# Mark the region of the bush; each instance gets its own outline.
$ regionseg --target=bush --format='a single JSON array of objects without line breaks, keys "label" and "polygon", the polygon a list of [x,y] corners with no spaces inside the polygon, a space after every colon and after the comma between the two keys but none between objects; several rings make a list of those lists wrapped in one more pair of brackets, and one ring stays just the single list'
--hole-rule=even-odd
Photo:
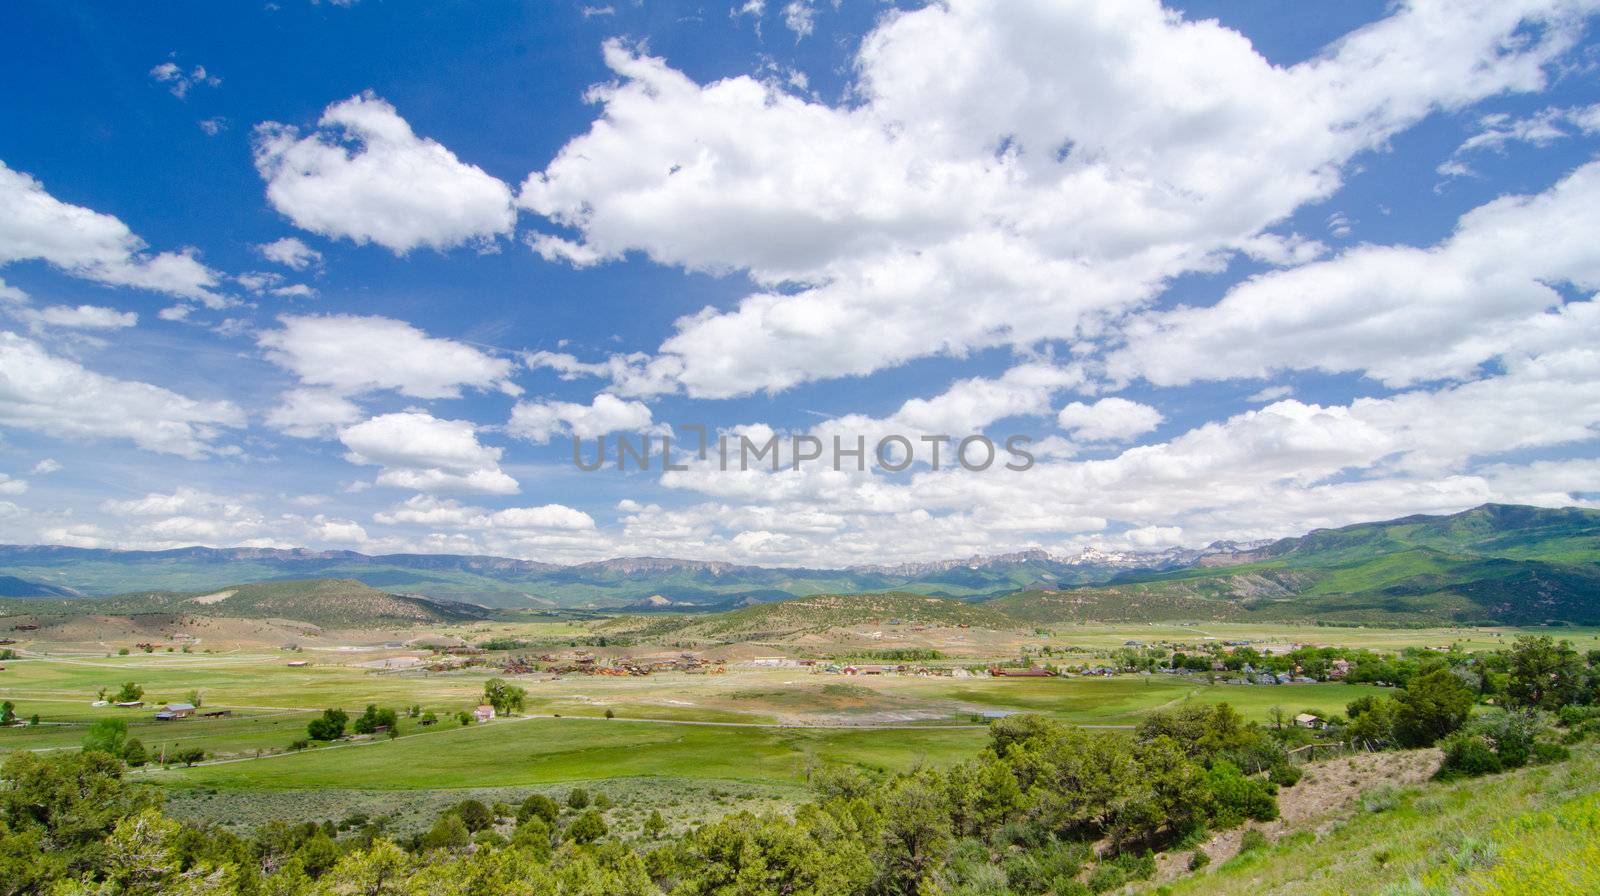
[{"label": "bush", "polygon": [[1541,765],[1568,760],[1571,756],[1570,750],[1559,744],[1544,742],[1536,742],[1533,747],[1531,761],[1537,765]]},{"label": "bush", "polygon": [[526,823],[529,819],[538,818],[549,824],[554,824],[560,815],[559,805],[551,798],[542,794],[532,794],[526,798],[518,809],[517,818],[519,824]]},{"label": "bush", "polygon": [[587,791],[582,788],[575,788],[568,793],[567,802],[568,807],[575,811],[586,809],[590,804],[590,797]]},{"label": "bush", "polygon": [[1442,780],[1466,777],[1474,777],[1498,772],[1504,769],[1501,760],[1488,739],[1480,734],[1459,733],[1448,738],[1443,742],[1444,760],[1436,776]]},{"label": "bush", "polygon": [[599,812],[591,809],[582,813],[569,825],[564,833],[565,838],[577,843],[589,843],[602,837],[607,833],[607,827]]},{"label": "bush", "polygon": [[1401,798],[1401,790],[1393,785],[1384,784],[1371,789],[1361,794],[1360,803],[1363,810],[1374,814],[1388,811],[1398,806]]},{"label": "bush", "polygon": [[149,761],[148,752],[140,740],[136,738],[130,738],[123,747],[122,756],[125,763],[131,767],[141,767]]},{"label": "bush", "polygon": [[1242,836],[1238,855],[1242,855],[1267,848],[1270,844],[1265,834],[1258,829],[1252,828],[1245,831]]},{"label": "bush", "polygon": [[470,799],[457,804],[452,811],[460,818],[469,832],[475,833],[493,827],[496,820],[492,811],[481,801]]},{"label": "bush", "polygon": [[1188,870],[1192,872],[1198,871],[1209,865],[1211,860],[1209,855],[1205,852],[1200,850],[1195,850],[1191,856],[1188,863]]},{"label": "bush", "polygon": [[1084,844],[1057,842],[1043,848],[1019,852],[1006,860],[1003,867],[1008,888],[1017,894],[1038,894],[1053,891],[1059,892],[1059,882],[1075,879],[1092,854],[1092,848]]},{"label": "bush", "polygon": [[305,750],[309,745],[309,740],[304,738],[293,740],[288,746],[288,750],[293,751]]},{"label": "bush", "polygon": [[1299,767],[1288,763],[1280,763],[1270,768],[1269,777],[1270,782],[1280,787],[1292,787],[1300,781],[1303,773]]},{"label": "bush", "polygon": [[439,818],[431,830],[420,838],[418,845],[422,850],[455,850],[464,849],[470,842],[470,833],[462,819],[454,813],[447,813]]},{"label": "bush", "polygon": [[1204,775],[1203,780],[1209,801],[1210,814],[1219,829],[1233,827],[1247,820],[1270,821],[1278,816],[1276,800],[1268,789],[1269,783],[1244,776],[1236,766],[1225,760],[1218,760]]},{"label": "bush", "polygon": [[1121,887],[1128,882],[1147,879],[1154,875],[1156,868],[1154,855],[1148,851],[1142,854],[1123,853],[1109,860],[1100,862],[1090,874],[1087,881],[1089,890],[1095,893],[1100,893]]}]

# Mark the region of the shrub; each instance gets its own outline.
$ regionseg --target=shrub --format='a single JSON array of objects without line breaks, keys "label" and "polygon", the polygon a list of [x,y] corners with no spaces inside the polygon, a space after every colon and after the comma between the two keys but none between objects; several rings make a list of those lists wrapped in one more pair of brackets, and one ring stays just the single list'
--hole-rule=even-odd
[{"label": "shrub", "polygon": [[1278,813],[1276,802],[1266,782],[1244,776],[1236,766],[1225,760],[1218,760],[1204,775],[1203,780],[1210,805],[1210,813],[1219,828],[1233,827],[1248,819],[1267,821],[1277,818]]},{"label": "shrub", "polygon": [[457,804],[452,811],[459,816],[469,832],[475,833],[493,827],[495,820],[493,812],[482,802],[478,800],[470,799]]},{"label": "shrub", "polygon": [[1364,811],[1375,814],[1391,810],[1399,804],[1401,796],[1401,790],[1393,785],[1383,784],[1362,793],[1360,800],[1361,807]]},{"label": "shrub", "polygon": [[461,818],[456,813],[447,813],[439,818],[431,830],[421,837],[418,846],[424,850],[456,850],[463,849],[471,842],[469,830]]},{"label": "shrub", "polygon": [[525,799],[519,808],[517,814],[517,819],[520,824],[537,817],[548,824],[552,824],[560,817],[560,809],[558,804],[551,798],[543,794],[532,794]]},{"label": "shrub", "polygon": [[572,821],[564,833],[565,838],[577,843],[589,843],[602,837],[607,833],[607,827],[599,812],[592,809],[584,812]]},{"label": "shrub", "polygon": [[1268,840],[1264,833],[1258,829],[1252,828],[1245,831],[1241,838],[1239,853],[1241,855],[1264,849],[1270,845]]},{"label": "shrub", "polygon": [[1436,775],[1438,779],[1444,780],[1466,777],[1474,777],[1499,772],[1503,767],[1501,760],[1488,739],[1484,736],[1462,732],[1451,736],[1443,742],[1444,760]]},{"label": "shrub", "polygon": [[1533,747],[1531,760],[1535,765],[1540,765],[1563,761],[1571,757],[1570,751],[1565,747],[1559,744],[1544,742],[1536,742]]},{"label": "shrub", "polygon": [[586,808],[590,805],[590,797],[588,791],[582,788],[574,788],[567,796],[567,806],[573,810],[582,810]]},{"label": "shrub", "polygon": [[1141,854],[1123,853],[1109,860],[1100,862],[1089,875],[1087,882],[1089,890],[1095,893],[1102,893],[1122,886],[1128,882],[1147,879],[1155,874],[1156,866],[1153,854],[1147,851]]},{"label": "shrub", "polygon": [[122,756],[124,762],[131,767],[141,767],[149,761],[148,752],[140,740],[136,738],[130,738],[123,747]]},{"label": "shrub", "polygon": [[1011,891],[1020,894],[1036,894],[1059,890],[1059,882],[1075,879],[1092,854],[1092,849],[1085,844],[1056,842],[1042,848],[1020,852],[1008,858],[1004,864],[1006,882]]},{"label": "shrub", "polygon": [[1269,775],[1270,782],[1280,787],[1292,787],[1300,781],[1303,773],[1299,767],[1288,763],[1275,764],[1270,770]]},{"label": "shrub", "polygon": [[1188,863],[1188,870],[1192,872],[1201,870],[1208,865],[1211,860],[1209,855],[1205,852],[1200,850],[1195,850],[1191,856]]}]

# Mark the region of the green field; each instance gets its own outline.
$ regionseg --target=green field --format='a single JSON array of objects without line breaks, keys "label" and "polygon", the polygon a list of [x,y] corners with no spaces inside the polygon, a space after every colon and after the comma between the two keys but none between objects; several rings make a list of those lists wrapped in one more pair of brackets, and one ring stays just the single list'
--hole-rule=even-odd
[{"label": "green field", "polygon": [[[984,717],[1017,712],[1040,713],[1078,724],[1130,729],[1153,712],[1195,702],[1229,702],[1249,718],[1265,722],[1274,711],[1340,714],[1347,703],[1378,689],[1337,683],[1272,686],[1209,685],[1200,679],[1165,675],[1023,679],[829,675],[798,668],[757,668],[730,663],[724,675],[655,674],[645,677],[529,675],[514,680],[528,691],[524,716],[463,727],[452,716],[476,705],[494,666],[447,672],[374,668],[384,658],[418,651],[335,649],[296,652],[258,648],[223,653],[138,653],[121,657],[59,650],[8,661],[0,679],[0,699],[13,700],[22,719],[38,713],[41,725],[0,730],[0,751],[75,749],[94,720],[120,717],[155,756],[199,746],[212,758],[192,768],[147,768],[135,774],[167,790],[176,813],[245,830],[266,819],[291,815],[339,818],[356,808],[388,817],[397,825],[419,824],[466,793],[513,801],[533,789],[554,793],[576,785],[611,787],[638,812],[657,806],[679,827],[738,809],[790,804],[802,798],[809,771],[830,764],[893,772],[974,755],[986,741]],[[1392,629],[1209,625],[1070,626],[1017,634],[1021,644],[1071,650],[1072,663],[1090,661],[1131,640],[1153,645],[1245,640],[1258,647],[1319,643],[1387,649],[1458,644],[1474,650],[1502,647],[1515,629]],[[330,706],[358,714],[367,703],[401,709],[417,705],[441,717],[433,728],[402,717],[399,738],[362,739],[289,752],[313,715]],[[497,622],[450,627],[466,640],[552,636],[552,623]],[[162,703],[184,701],[198,690],[205,710],[231,710],[229,718],[157,722],[153,712]],[[129,680],[145,687],[145,708],[91,707],[101,688],[115,689]],[[1582,648],[1594,645],[1595,630],[1563,629]],[[563,621],[560,634],[576,638],[586,630]]]},{"label": "green field", "polygon": [[807,769],[823,764],[843,763],[888,770],[904,770],[922,762],[941,762],[977,752],[987,736],[982,730],[856,731],[716,727],[627,721],[541,718],[504,721],[362,745],[313,750],[303,753],[154,773],[159,780],[191,786],[282,789],[335,788],[384,789],[535,785],[626,778],[680,778],[794,785],[803,782]]}]

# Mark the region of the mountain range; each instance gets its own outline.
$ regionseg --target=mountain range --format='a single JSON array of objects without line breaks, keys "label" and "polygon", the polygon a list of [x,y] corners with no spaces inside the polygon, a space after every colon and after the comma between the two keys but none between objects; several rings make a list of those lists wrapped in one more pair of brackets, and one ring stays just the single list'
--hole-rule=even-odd
[{"label": "mountain range", "polygon": [[904,591],[979,601],[1023,589],[1105,582],[1125,571],[1170,569],[1260,545],[1215,545],[1199,551],[1175,550],[1146,554],[1089,549],[1066,556],[1038,550],[927,563],[828,569],[758,567],[715,561],[644,557],[614,559],[567,566],[492,556],[401,554],[371,556],[355,552],[296,549],[190,547],[163,551],[129,551],[51,546],[0,546],[0,571],[8,583],[0,597],[105,596],[145,590],[196,591],[230,586],[242,582],[318,578],[352,579],[375,588],[502,608],[537,606],[571,608],[718,609],[816,594]]},{"label": "mountain range", "polygon": [[981,602],[1020,621],[1199,619],[1314,619],[1335,623],[1542,622],[1553,620],[1600,625],[1600,510],[1489,505],[1447,516],[1419,516],[1327,529],[1270,542],[1230,543],[1146,553],[1090,549],[1066,555],[1037,550],[926,563],[832,569],[772,568],[670,558],[624,558],[568,566],[489,556],[401,554],[370,556],[355,552],[201,547],[152,552],[45,546],[0,546],[0,596],[57,599],[157,591],[194,594],[248,582],[342,578],[390,593],[493,608],[547,607],[625,610],[640,612],[725,610],[807,596],[897,592]]}]

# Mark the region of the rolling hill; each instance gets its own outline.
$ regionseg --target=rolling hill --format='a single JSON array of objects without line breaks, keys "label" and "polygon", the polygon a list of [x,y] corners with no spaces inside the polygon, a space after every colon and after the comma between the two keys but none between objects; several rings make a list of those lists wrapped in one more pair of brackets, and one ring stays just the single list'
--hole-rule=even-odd
[{"label": "rolling hill", "polygon": [[1125,573],[1102,585],[1073,589],[1031,590],[997,599],[989,606],[1028,621],[1198,619],[1407,624],[1468,623],[1538,624],[1553,621],[1600,625],[1600,510],[1486,505],[1449,516],[1418,516],[1312,532],[1246,552],[1208,557],[1182,570]]},{"label": "rolling hill", "polygon": [[854,626],[966,626],[984,628],[1010,628],[1016,623],[987,604],[975,604],[951,598],[900,592],[816,595],[775,603],[757,605],[709,615],[681,615],[649,620],[622,618],[615,623],[616,628],[647,637],[731,642],[784,639],[801,634]]},{"label": "rolling hill", "polygon": [[238,585],[210,592],[145,591],[104,598],[83,598],[71,600],[13,599],[0,600],[0,616],[24,616],[43,617],[96,615],[113,616],[177,615],[293,620],[322,626],[348,628],[465,621],[487,617],[489,611],[477,606],[384,592],[352,580],[314,578]]}]

